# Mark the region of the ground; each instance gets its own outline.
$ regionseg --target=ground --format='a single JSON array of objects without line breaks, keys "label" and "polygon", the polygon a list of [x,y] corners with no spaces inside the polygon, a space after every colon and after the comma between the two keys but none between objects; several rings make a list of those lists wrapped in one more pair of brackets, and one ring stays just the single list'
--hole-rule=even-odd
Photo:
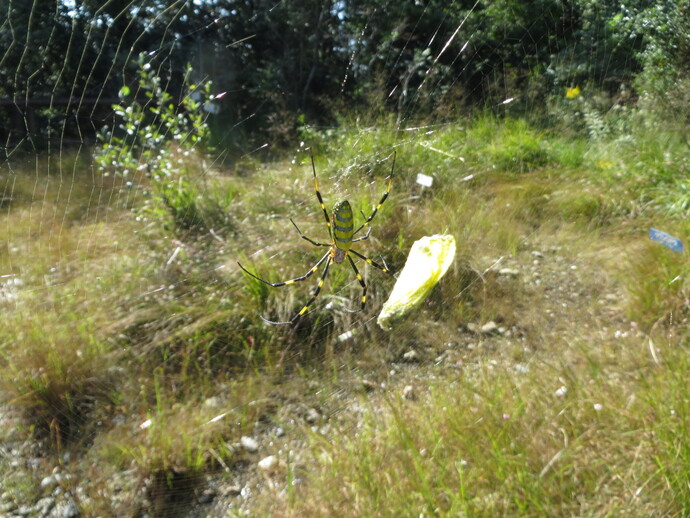
[{"label": "ground", "polygon": [[[437,166],[440,190],[423,192],[414,183],[416,157],[400,153],[391,198],[376,220],[366,253],[382,253],[393,268],[402,266],[411,242],[422,235],[450,232],[458,243],[457,260],[423,305],[389,333],[376,328],[375,317],[394,281],[375,269],[364,270],[371,296],[365,313],[344,312],[340,306],[359,299],[359,285],[347,269],[334,269],[318,305],[296,328],[267,326],[259,317],[284,319],[308,297],[309,286],[272,291],[254,283],[236,267],[237,259],[275,280],[303,273],[314,261],[297,234],[283,238],[293,216],[309,236],[324,232],[317,206],[312,228],[304,204],[314,202],[299,167],[286,176],[285,167],[204,179],[228,193],[227,232],[200,227],[195,238],[151,225],[142,230],[139,213],[132,214],[133,198],[115,182],[104,206],[84,186],[86,203],[75,193],[62,218],[48,181],[41,203],[12,207],[3,215],[8,248],[1,260],[19,273],[0,288],[1,303],[13,309],[3,327],[3,384],[0,516],[501,516],[683,515],[687,496],[685,436],[687,401],[687,265],[682,256],[648,240],[650,222],[686,234],[684,221],[652,210],[641,211],[635,197],[584,168],[558,165],[497,171],[480,161],[456,173],[457,159]],[[362,211],[379,199],[383,178],[374,177],[363,195]],[[336,175],[323,173],[322,192],[330,197]],[[548,160],[564,160],[552,143]],[[34,253],[34,264],[17,259]]]}]

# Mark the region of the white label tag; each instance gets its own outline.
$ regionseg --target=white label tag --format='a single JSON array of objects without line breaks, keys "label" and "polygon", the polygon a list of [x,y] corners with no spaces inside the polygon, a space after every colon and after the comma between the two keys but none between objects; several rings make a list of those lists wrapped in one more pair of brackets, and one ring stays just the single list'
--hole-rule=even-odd
[{"label": "white label tag", "polygon": [[433,177],[420,173],[419,173],[416,180],[418,184],[419,184],[425,187],[431,187],[433,183]]}]

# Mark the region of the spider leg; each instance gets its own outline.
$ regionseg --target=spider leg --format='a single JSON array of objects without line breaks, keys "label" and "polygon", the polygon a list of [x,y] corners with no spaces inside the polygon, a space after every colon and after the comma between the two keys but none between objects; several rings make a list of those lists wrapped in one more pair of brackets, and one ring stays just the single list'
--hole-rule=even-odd
[{"label": "spider leg", "polygon": [[238,262],[239,267],[252,277],[274,288],[292,284],[298,282],[305,280],[318,270],[319,266],[330,256],[330,251],[328,251],[307,273],[299,277],[285,281],[276,283],[272,283],[266,280],[261,278],[247,270],[242,264]]},{"label": "spider leg", "polygon": [[318,201],[323,212],[328,228],[330,238],[333,240],[333,235],[331,225],[332,225],[321,194],[319,190],[318,182],[316,172],[314,161],[313,150],[310,149],[311,162],[313,171],[314,181],[314,186]]},{"label": "spider leg", "polygon": [[302,238],[306,240],[312,244],[316,246],[325,246],[329,247],[333,245],[332,244],[324,243],[320,243],[313,240],[302,233],[302,232],[293,220],[290,217],[290,220],[293,225],[296,229]]},{"label": "spider leg", "polygon": [[362,276],[358,270],[353,260],[349,254],[346,255],[356,275],[356,277],[360,284],[362,288],[361,310],[364,310],[366,304],[366,300],[367,286]]},{"label": "spider leg", "polygon": [[389,269],[385,266],[379,264],[367,257],[353,249],[351,249],[347,252],[352,253],[369,264],[373,266],[386,273],[391,273]]},{"label": "spider leg", "polygon": [[370,234],[372,230],[370,226],[367,230],[366,234],[363,236],[352,240],[353,243],[356,242],[368,239]]},{"label": "spider leg", "polygon": [[293,325],[306,313],[317,298],[326,279],[332,259],[329,251],[324,258],[328,258],[322,274],[317,285],[313,291],[310,299],[294,317],[288,321],[270,321],[262,317],[261,318],[267,323],[274,325]]},{"label": "spider leg", "polygon": [[396,154],[394,151],[391,172],[388,178],[387,188],[381,199],[377,205],[374,209],[372,213],[364,222],[361,226],[354,231],[353,235],[358,233],[365,227],[367,227],[374,218],[378,211],[386,200],[389,195],[391,189],[393,177],[395,162],[396,158]]}]

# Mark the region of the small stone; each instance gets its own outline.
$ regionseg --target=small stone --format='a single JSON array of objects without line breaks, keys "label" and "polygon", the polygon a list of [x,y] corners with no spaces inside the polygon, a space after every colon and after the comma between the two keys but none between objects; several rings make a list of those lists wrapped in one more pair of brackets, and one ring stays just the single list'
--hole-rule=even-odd
[{"label": "small stone", "polygon": [[78,508],[74,502],[71,499],[67,502],[56,506],[49,516],[49,518],[78,518],[81,514]]},{"label": "small stone", "polygon": [[466,326],[469,331],[475,333],[479,333],[480,329],[480,327],[478,324],[474,323],[468,323]]},{"label": "small stone", "polygon": [[490,321],[480,327],[480,333],[486,335],[497,333],[499,330],[498,326],[494,321]]},{"label": "small stone", "polygon": [[215,498],[216,494],[215,490],[211,489],[206,489],[199,495],[198,499],[198,503],[201,504],[208,504],[212,502]]},{"label": "small stone", "polygon": [[402,397],[405,399],[413,401],[417,399],[416,391],[412,385],[408,385],[406,386],[405,386],[402,393]]},{"label": "small stone", "polygon": [[53,474],[45,477],[41,480],[40,484],[41,488],[46,489],[51,489],[51,488],[59,483],[59,479],[57,474]]},{"label": "small stone", "polygon": [[237,485],[231,485],[233,486],[228,486],[225,490],[225,494],[229,496],[239,496],[242,492],[242,487],[241,487]]},{"label": "small stone", "polygon": [[213,396],[208,398],[204,401],[204,406],[211,408],[218,408],[220,405],[220,400],[217,396]]},{"label": "small stone", "polygon": [[277,464],[277,458],[275,455],[271,455],[259,461],[257,465],[260,469],[268,471],[273,469]]},{"label": "small stone", "polygon": [[542,252],[535,250],[531,252],[531,255],[537,259],[541,259],[545,256],[544,255]]},{"label": "small stone", "polygon": [[410,350],[403,354],[403,361],[408,362],[415,362],[419,361],[419,354],[414,350]]},{"label": "small stone", "polygon": [[515,371],[520,374],[526,374],[529,372],[529,368],[526,366],[522,364],[516,364],[514,368]]},{"label": "small stone", "polygon": [[37,513],[37,515],[43,516],[47,514],[55,505],[55,499],[52,497],[44,497],[37,501],[34,506],[33,511]]},{"label": "small stone", "polygon": [[559,387],[554,393],[557,397],[562,397],[566,395],[567,393],[567,387],[563,385],[564,386]]},{"label": "small stone", "polygon": [[248,452],[253,453],[257,452],[259,448],[258,442],[254,438],[246,436],[241,436],[240,443],[241,447],[248,451]]},{"label": "small stone", "polygon": [[306,413],[305,418],[305,419],[309,424],[313,424],[317,422],[321,419],[321,414],[314,408],[309,408]]},{"label": "small stone", "polygon": [[380,388],[380,386],[374,382],[369,380],[364,379],[362,382],[363,389],[367,392],[371,392]]},{"label": "small stone", "polygon": [[498,274],[501,276],[510,277],[514,278],[518,276],[520,272],[516,269],[507,268],[503,268],[499,270]]}]

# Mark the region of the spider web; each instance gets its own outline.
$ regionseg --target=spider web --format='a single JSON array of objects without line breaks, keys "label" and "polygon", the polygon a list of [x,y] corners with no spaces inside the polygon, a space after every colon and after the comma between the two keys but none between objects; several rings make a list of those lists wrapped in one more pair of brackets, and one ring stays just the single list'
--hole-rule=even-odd
[{"label": "spider web", "polygon": [[[0,341],[0,355],[5,369],[3,423],[2,469],[12,488],[29,479],[54,509],[94,505],[91,493],[99,492],[84,477],[57,495],[55,474],[90,473],[69,456],[74,443],[85,449],[119,441],[108,430],[145,434],[158,405],[172,404],[175,387],[159,398],[158,371],[138,367],[160,356],[161,371],[184,362],[170,342],[205,339],[219,362],[238,335],[220,331],[218,322],[196,333],[204,314],[191,314],[185,306],[206,298],[219,301],[212,311],[251,307],[236,325],[245,328],[248,343],[272,336],[295,358],[300,358],[299,341],[328,341],[340,348],[361,336],[370,337],[376,312],[393,282],[377,279],[381,272],[360,265],[369,286],[369,311],[357,314],[361,289],[348,265],[331,265],[330,277],[299,331],[260,331],[260,317],[285,320],[307,300],[320,272],[301,285],[274,294],[248,282],[234,263],[239,260],[274,283],[304,274],[321,255],[294,231],[289,218],[317,242],[327,240],[327,230],[314,192],[307,148],[321,146],[318,135],[338,133],[340,125],[319,117],[319,110],[351,104],[360,84],[377,73],[380,83],[368,99],[369,111],[388,115],[385,130],[368,121],[343,120],[362,134],[340,140],[350,163],[317,152],[316,169],[327,208],[340,199],[356,200],[355,218],[369,214],[384,190],[393,152],[404,170],[405,147],[423,145],[418,135],[440,133],[464,113],[443,113],[450,107],[480,104],[499,115],[528,114],[541,110],[544,91],[577,87],[583,74],[567,63],[578,60],[592,63],[588,76],[601,83],[614,74],[610,49],[584,44],[564,48],[569,6],[552,2],[538,17],[504,27],[486,26],[496,19],[488,2],[407,2],[404,10],[389,4],[325,3],[320,16],[355,22],[328,39],[317,31],[302,43],[332,46],[318,57],[339,56],[338,93],[321,93],[307,70],[301,79],[305,97],[314,95],[314,104],[296,103],[307,115],[297,124],[285,122],[291,109],[278,72],[265,71],[264,84],[242,82],[256,70],[232,70],[248,54],[265,51],[262,39],[273,27],[308,32],[312,27],[286,28],[278,20],[295,8],[288,1],[258,2],[253,11],[235,1],[160,1],[0,0],[0,156],[0,306],[7,317]],[[394,176],[391,194],[372,224],[372,237],[356,248],[377,262],[389,262],[397,237],[386,232],[392,213],[415,212],[423,197],[435,195]],[[119,475],[121,487],[136,486],[142,465],[166,462],[133,453]],[[130,367],[140,377],[141,395],[106,396]],[[394,36],[377,54],[368,45],[384,27]],[[6,493],[12,512],[40,501],[17,501],[28,493]],[[379,23],[389,10],[401,16],[399,29]],[[41,390],[49,394],[28,410],[21,403]],[[26,441],[25,430],[36,425],[38,442]],[[170,502],[192,489],[175,485]],[[490,269],[499,259],[498,252],[481,265]],[[429,226],[428,234],[460,231]],[[209,402],[210,416],[226,414]],[[22,456],[19,468],[9,461],[16,454]],[[544,53],[552,56],[550,68],[544,68]],[[463,158],[449,155],[461,171]],[[534,88],[536,76],[549,88]]]}]

